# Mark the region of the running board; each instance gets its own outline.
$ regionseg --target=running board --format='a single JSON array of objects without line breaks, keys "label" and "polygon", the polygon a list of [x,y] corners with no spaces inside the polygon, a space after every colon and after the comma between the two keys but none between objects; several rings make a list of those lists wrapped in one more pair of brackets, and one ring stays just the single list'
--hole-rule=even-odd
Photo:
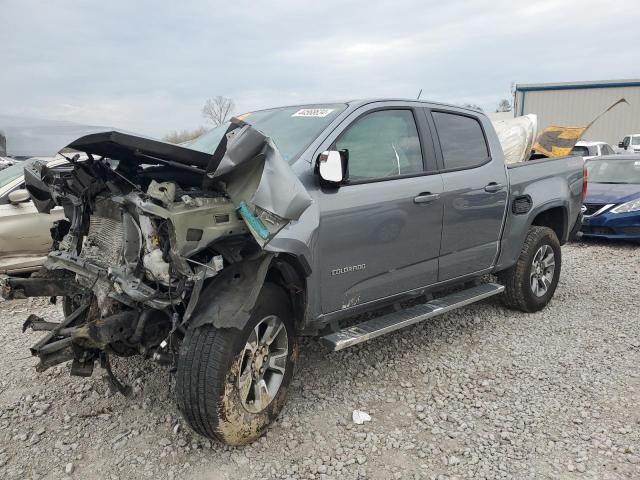
[{"label": "running board", "polygon": [[504,291],[504,286],[493,283],[486,283],[433,300],[427,303],[421,304],[372,319],[357,325],[321,337],[321,341],[334,351],[338,351],[414,324],[490,297]]}]

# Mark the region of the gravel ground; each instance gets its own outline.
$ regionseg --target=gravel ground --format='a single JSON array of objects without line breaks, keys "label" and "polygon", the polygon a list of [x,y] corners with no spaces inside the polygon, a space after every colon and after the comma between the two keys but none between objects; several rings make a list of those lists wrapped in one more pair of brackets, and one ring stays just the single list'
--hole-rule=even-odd
[{"label": "gravel ground", "polygon": [[[316,340],[304,340],[300,365],[285,410],[266,436],[247,448],[229,448],[195,435],[184,426],[175,409],[168,370],[134,358],[119,360],[114,370],[135,388],[132,402],[109,392],[98,369],[90,379],[69,377],[67,365],[37,375],[28,348],[40,334],[21,334],[21,323],[30,312],[59,317],[59,310],[40,299],[0,303],[0,373],[0,478],[211,479],[261,478],[345,479],[581,478],[604,479],[640,478],[640,327],[638,317],[640,274],[640,249],[630,245],[590,243],[565,246],[562,280],[550,307],[533,315],[505,310],[495,298],[337,354],[328,354]],[[355,426],[350,418],[354,408],[370,413],[372,421]]]}]

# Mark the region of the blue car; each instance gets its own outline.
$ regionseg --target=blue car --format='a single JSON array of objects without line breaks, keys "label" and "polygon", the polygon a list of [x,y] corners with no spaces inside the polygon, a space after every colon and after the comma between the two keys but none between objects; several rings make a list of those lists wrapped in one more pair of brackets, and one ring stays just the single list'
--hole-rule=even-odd
[{"label": "blue car", "polygon": [[584,237],[597,237],[601,238],[640,241],[640,155],[607,155],[589,160],[586,164],[588,175],[588,186],[583,208],[583,218],[581,232]]}]

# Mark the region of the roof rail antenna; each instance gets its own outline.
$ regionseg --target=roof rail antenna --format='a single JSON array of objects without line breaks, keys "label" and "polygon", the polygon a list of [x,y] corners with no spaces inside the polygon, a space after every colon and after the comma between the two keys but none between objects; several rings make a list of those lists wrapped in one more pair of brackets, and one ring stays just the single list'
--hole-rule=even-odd
[{"label": "roof rail antenna", "polygon": [[423,89],[421,88],[418,94],[417,99],[418,100],[420,99]]}]

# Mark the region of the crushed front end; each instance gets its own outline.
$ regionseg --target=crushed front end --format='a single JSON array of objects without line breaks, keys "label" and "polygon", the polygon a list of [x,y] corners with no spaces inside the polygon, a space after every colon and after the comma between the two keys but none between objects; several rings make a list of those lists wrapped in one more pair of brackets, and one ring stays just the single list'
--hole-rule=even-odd
[{"label": "crushed front end", "polygon": [[[265,172],[284,168],[269,139],[245,124],[238,122],[230,128],[221,148],[212,156],[182,148],[114,132],[83,137],[69,146],[78,152],[66,165],[48,168],[44,162],[35,164],[25,172],[27,187],[38,210],[47,212],[56,205],[64,207],[66,219],[56,223],[52,229],[52,248],[42,271],[30,279],[3,279],[2,284],[3,296],[10,298],[18,295],[63,297],[64,320],[57,324],[31,314],[23,327],[47,333],[30,349],[40,360],[37,368],[40,372],[54,365],[72,360],[72,374],[90,376],[95,363],[99,359],[109,372],[108,356],[146,355],[160,361],[172,362],[179,342],[198,304],[205,301],[200,295],[213,278],[228,267],[265,257],[263,247],[292,219],[296,219],[310,202],[301,185],[293,189],[294,198],[276,200],[275,204],[261,201],[260,190],[273,191],[277,186],[264,184]],[[282,181],[292,183],[290,170]]]}]

